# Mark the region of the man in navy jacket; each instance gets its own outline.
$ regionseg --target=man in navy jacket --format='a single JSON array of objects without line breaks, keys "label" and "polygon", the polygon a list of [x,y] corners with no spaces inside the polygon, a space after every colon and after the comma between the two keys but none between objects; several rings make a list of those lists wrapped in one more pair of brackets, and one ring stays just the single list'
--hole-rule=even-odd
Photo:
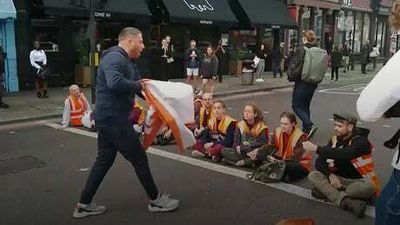
[{"label": "man in navy jacket", "polygon": [[136,133],[131,126],[129,120],[129,113],[133,107],[135,94],[141,95],[142,85],[139,81],[140,78],[136,64],[132,61],[139,58],[144,48],[142,34],[138,29],[131,27],[127,27],[120,32],[118,46],[113,47],[104,52],[102,56],[98,71],[96,91],[96,124],[98,131],[98,154],[95,162],[91,170],[85,186],[82,192],[81,197],[73,213],[73,218],[80,218],[103,213],[107,210],[104,206],[97,206],[92,200],[97,190],[106,174],[114,162],[117,152],[120,152],[124,158],[130,162],[135,169],[136,174],[150,199],[148,209],[153,212],[159,212],[172,211],[178,207],[179,201],[171,198],[167,194],[160,195],[153,179],[148,163],[148,159]]}]

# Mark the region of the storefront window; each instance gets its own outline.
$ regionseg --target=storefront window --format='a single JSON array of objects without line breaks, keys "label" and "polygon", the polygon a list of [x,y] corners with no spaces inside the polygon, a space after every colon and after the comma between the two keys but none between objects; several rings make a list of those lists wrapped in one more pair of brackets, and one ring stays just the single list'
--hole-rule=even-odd
[{"label": "storefront window", "polygon": [[370,15],[368,14],[364,14],[364,20],[363,35],[363,39],[362,39],[364,44],[369,40],[369,36],[370,22]]},{"label": "storefront window", "polygon": [[361,44],[361,39],[362,39],[361,35],[363,27],[362,26],[362,14],[359,12],[357,12],[356,17],[356,28],[354,36],[354,51],[355,53],[359,53],[360,52]]},{"label": "storefront window", "polygon": [[322,36],[322,10],[318,9],[317,8],[314,12],[314,27],[315,33],[317,37],[317,40],[321,40]]},{"label": "storefront window", "polygon": [[311,12],[310,8],[306,7],[305,6],[301,19],[301,25],[300,30],[302,31],[309,30],[310,28],[310,24]]},{"label": "storefront window", "polygon": [[348,12],[345,24],[345,28],[346,32],[345,41],[351,48],[353,38],[354,26],[354,19],[353,12]]},{"label": "storefront window", "polygon": [[382,54],[384,50],[385,38],[385,27],[386,23],[382,21],[379,21],[377,27],[377,37],[376,42],[377,46]]}]

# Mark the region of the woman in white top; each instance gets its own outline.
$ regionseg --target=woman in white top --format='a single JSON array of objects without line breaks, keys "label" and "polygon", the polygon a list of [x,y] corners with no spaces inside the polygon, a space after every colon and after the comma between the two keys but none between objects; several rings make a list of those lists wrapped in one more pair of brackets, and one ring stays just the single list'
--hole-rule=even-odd
[{"label": "woman in white top", "polygon": [[40,49],[40,44],[37,40],[34,43],[34,48],[30,53],[30,61],[32,68],[32,72],[34,77],[36,92],[37,90],[37,97],[40,98],[48,98],[47,87],[48,87],[47,80],[47,58],[45,53],[44,50]]},{"label": "woman in white top", "polygon": [[[392,116],[399,116],[398,113],[389,114],[388,110],[400,100],[400,80],[398,75],[400,68],[400,52],[397,52],[387,63],[363,90],[357,102],[357,110],[361,119],[369,121],[376,121],[384,115],[389,117]],[[375,225],[400,225],[400,161],[398,141],[400,137],[399,131],[392,139],[384,143],[385,147],[397,148],[392,161],[393,172],[389,181],[382,190],[376,203],[376,216]],[[394,31],[400,31],[400,0],[395,0],[394,4],[391,10],[390,20]]]},{"label": "woman in white top", "polygon": [[370,54],[370,58],[373,64],[373,70],[375,70],[376,69],[377,59],[380,55],[379,48],[375,45],[377,44],[375,44],[372,49],[371,53]]}]

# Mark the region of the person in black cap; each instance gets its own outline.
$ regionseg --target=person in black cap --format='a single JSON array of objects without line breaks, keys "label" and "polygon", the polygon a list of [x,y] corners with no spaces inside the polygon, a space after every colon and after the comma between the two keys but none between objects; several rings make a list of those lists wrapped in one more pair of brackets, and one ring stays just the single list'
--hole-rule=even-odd
[{"label": "person in black cap", "polygon": [[351,114],[345,113],[333,113],[335,128],[335,134],[326,146],[318,146],[308,141],[303,143],[303,147],[306,152],[316,152],[318,155],[315,165],[316,171],[310,172],[307,178],[313,187],[311,192],[313,197],[330,201],[342,208],[355,214],[360,218],[365,216],[367,202],[372,197],[379,192],[379,182],[374,169],[374,165],[372,157],[372,150],[373,148],[368,139],[369,130],[364,128],[357,127],[357,118]]}]

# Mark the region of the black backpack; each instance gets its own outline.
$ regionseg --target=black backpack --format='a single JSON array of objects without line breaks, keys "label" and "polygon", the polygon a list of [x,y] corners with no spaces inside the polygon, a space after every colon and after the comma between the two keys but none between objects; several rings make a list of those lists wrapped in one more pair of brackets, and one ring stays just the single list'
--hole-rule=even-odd
[{"label": "black backpack", "polygon": [[298,80],[302,79],[301,78],[303,66],[303,62],[305,54],[305,50],[303,46],[300,46],[295,52],[292,58],[289,63],[287,70],[287,79],[292,82]]}]

